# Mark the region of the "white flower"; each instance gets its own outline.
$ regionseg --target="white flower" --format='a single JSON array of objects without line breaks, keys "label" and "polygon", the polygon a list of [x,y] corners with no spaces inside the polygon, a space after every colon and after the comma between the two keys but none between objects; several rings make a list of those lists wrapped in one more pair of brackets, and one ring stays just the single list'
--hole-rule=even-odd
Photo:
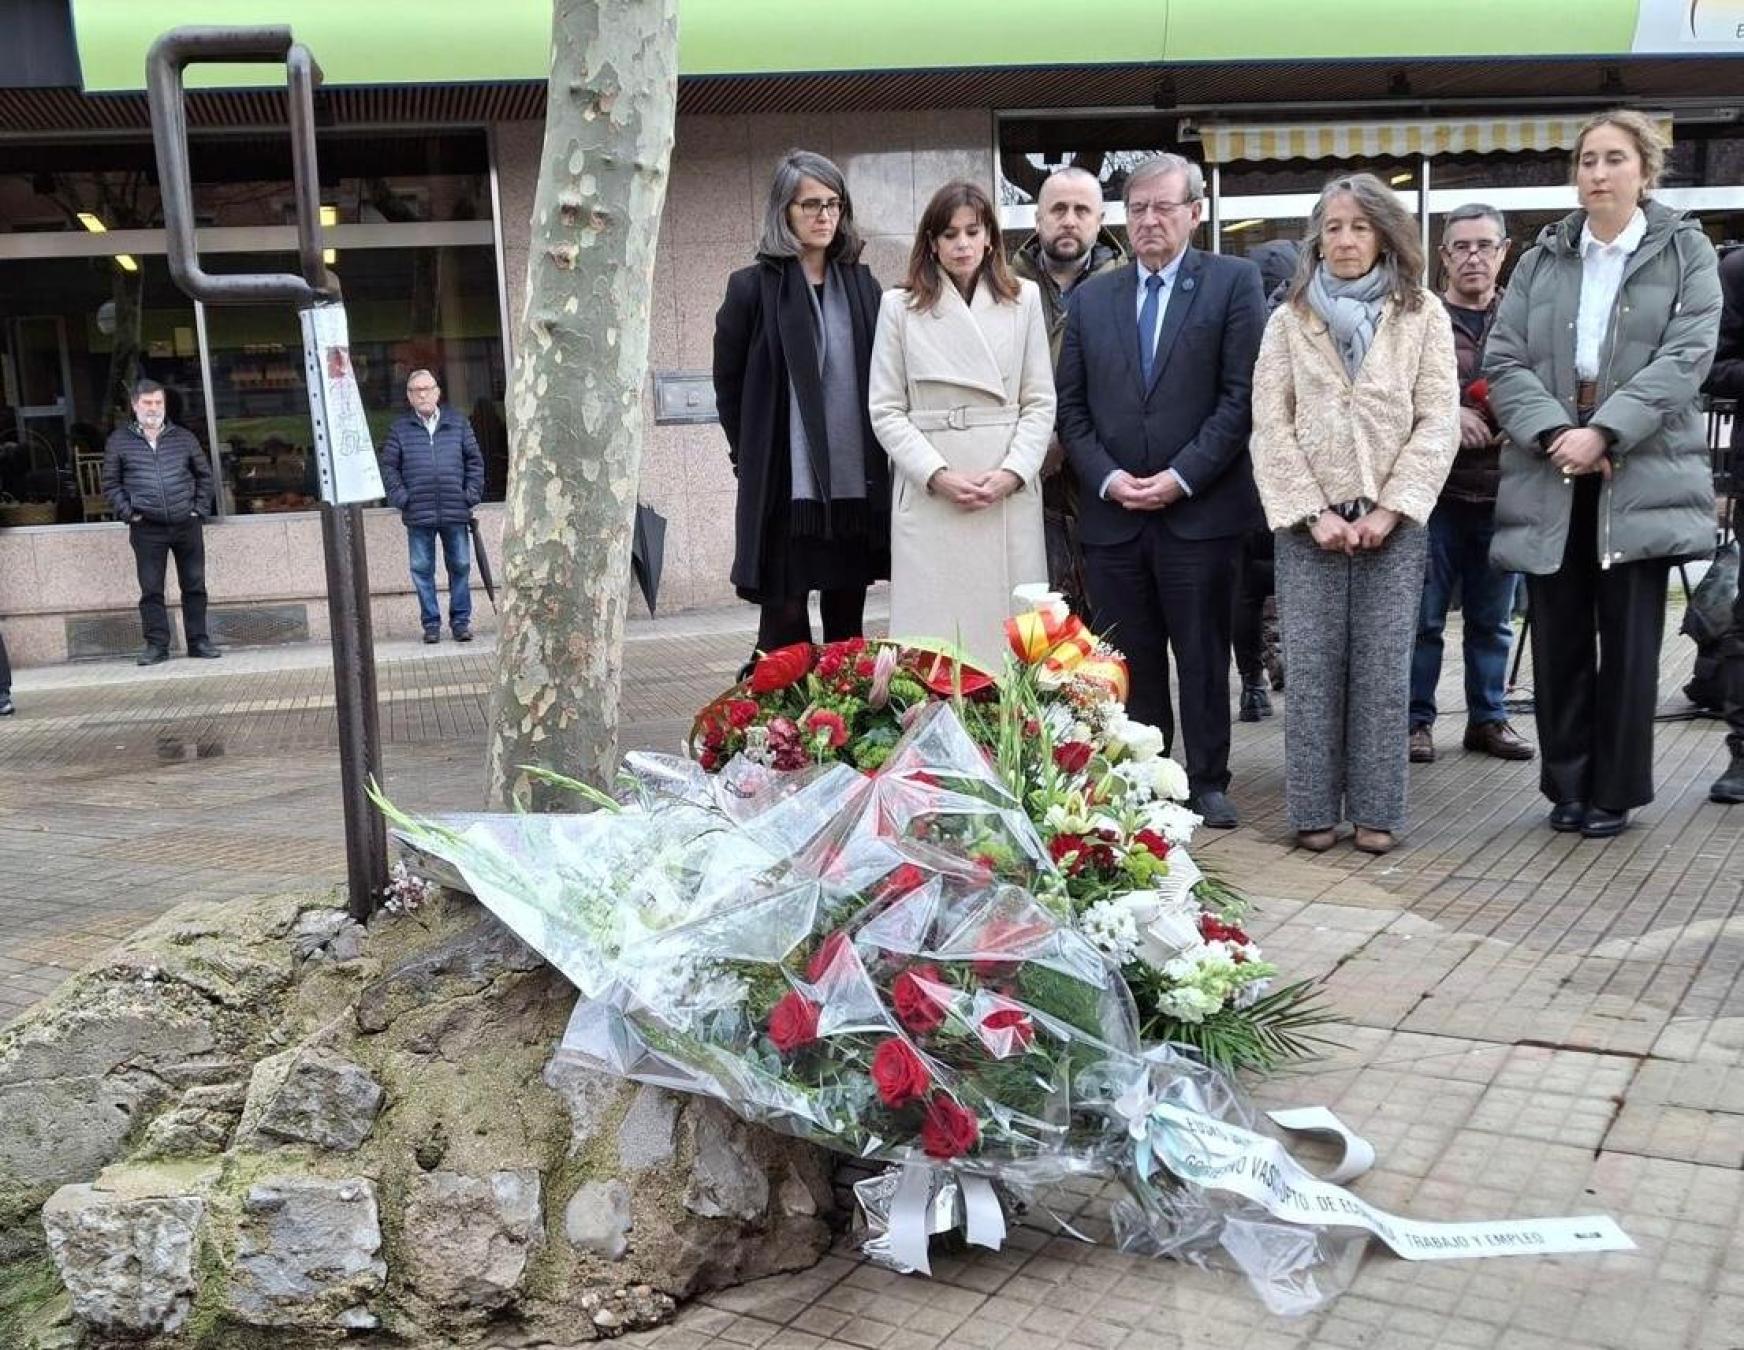
[{"label": "white flower", "polygon": [[1089,907],[1079,918],[1079,928],[1085,937],[1119,964],[1124,964],[1132,959],[1139,940],[1138,930],[1133,914],[1127,909],[1112,901],[1104,900]]},{"label": "white flower", "polygon": [[[1105,903],[1116,905],[1131,915],[1137,927],[1136,955],[1148,965],[1168,972],[1170,965],[1185,953],[1191,953],[1203,944],[1198,926],[1199,909],[1195,904],[1164,896],[1153,890],[1127,892]],[[1175,979],[1189,978],[1181,975],[1169,975]]]},{"label": "white flower", "polygon": [[1220,999],[1195,986],[1183,985],[1164,994],[1159,1001],[1159,1010],[1166,1015],[1187,1023],[1199,1023],[1218,1010],[1221,1005]]},{"label": "white flower", "polygon": [[1152,725],[1132,720],[1123,713],[1112,719],[1108,728],[1109,739],[1128,757],[1138,761],[1146,761],[1161,755],[1164,747],[1165,739],[1161,730]]},{"label": "white flower", "polygon": [[1083,835],[1091,833],[1096,827],[1096,818],[1091,813],[1082,793],[1073,791],[1065,794],[1063,798],[1049,806],[1044,816],[1044,826],[1054,834]]},{"label": "white flower", "polygon": [[1069,607],[1060,593],[1050,589],[1045,581],[1019,584],[1012,592],[1013,608],[1016,613],[1031,610],[1047,615],[1056,622],[1063,622],[1070,614]]},{"label": "white flower", "polygon": [[1201,816],[1175,801],[1163,801],[1151,805],[1145,809],[1145,825],[1158,833],[1173,846],[1184,846],[1190,843],[1194,832],[1203,821]]},{"label": "white flower", "polygon": [[1191,793],[1186,770],[1174,759],[1160,756],[1149,762],[1152,773],[1152,790],[1158,798],[1175,801],[1186,801]]}]

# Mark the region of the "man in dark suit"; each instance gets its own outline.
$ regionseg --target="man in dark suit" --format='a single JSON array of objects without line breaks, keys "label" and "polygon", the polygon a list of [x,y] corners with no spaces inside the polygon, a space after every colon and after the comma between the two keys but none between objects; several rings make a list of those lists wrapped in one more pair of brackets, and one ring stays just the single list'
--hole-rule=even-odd
[{"label": "man in dark suit", "polygon": [[1169,687],[1169,649],[1178,666],[1187,767],[1194,809],[1213,827],[1232,828],[1239,819],[1229,796],[1231,615],[1241,537],[1262,522],[1248,455],[1251,379],[1266,315],[1259,271],[1246,260],[1203,253],[1189,243],[1203,212],[1204,180],[1198,164],[1164,153],[1134,167],[1124,187],[1128,233],[1135,264],[1084,281],[1074,292],[1058,369],[1058,430],[1080,487],[1080,533],[1095,614],[1111,641],[1127,655],[1131,674],[1130,717],[1159,726],[1172,746],[1175,721]]}]

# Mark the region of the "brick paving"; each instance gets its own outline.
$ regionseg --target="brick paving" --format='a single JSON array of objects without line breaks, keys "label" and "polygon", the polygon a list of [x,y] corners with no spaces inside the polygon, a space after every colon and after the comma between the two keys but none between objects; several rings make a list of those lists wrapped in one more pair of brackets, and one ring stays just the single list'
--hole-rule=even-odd
[{"label": "brick paving", "polygon": [[[1705,802],[1724,755],[1718,723],[1677,718],[1691,647],[1668,635],[1657,751],[1660,798],[1621,839],[1602,843],[1548,832],[1534,766],[1505,764],[1459,751],[1458,660],[1449,658],[1439,763],[1412,768],[1412,826],[1393,855],[1304,854],[1289,847],[1282,807],[1282,717],[1236,728],[1234,768],[1244,827],[1198,850],[1255,896],[1258,932],[1291,973],[1328,973],[1346,1044],[1324,1060],[1254,1087],[1264,1105],[1327,1103],[1376,1143],[1380,1162],[1354,1189],[1376,1204],[1423,1219],[1611,1212],[1638,1242],[1639,1253],[1411,1264],[1372,1249],[1347,1293],[1324,1312],[1288,1322],[1265,1314],[1238,1280],[1019,1226],[1005,1250],[942,1260],[932,1281],[896,1277],[855,1260],[847,1245],[815,1270],[709,1296],[632,1345],[670,1350],[739,1346],[784,1350],[1094,1347],[1495,1347],[1514,1350],[1662,1347],[1744,1350],[1744,813]],[[190,896],[222,897],[341,877],[332,698],[324,649],[234,654],[218,668],[188,661],[146,672],[110,665],[20,672],[17,716],[0,729],[0,1021],[12,1016],[161,909]],[[469,649],[384,644],[380,652],[387,787],[397,800],[435,810],[477,805],[492,654],[482,642]],[[701,696],[725,684],[749,644],[746,611],[633,624],[624,695],[626,745],[672,747]],[[1106,1233],[1106,1194],[1087,1193],[1071,1221],[1086,1234]]]}]

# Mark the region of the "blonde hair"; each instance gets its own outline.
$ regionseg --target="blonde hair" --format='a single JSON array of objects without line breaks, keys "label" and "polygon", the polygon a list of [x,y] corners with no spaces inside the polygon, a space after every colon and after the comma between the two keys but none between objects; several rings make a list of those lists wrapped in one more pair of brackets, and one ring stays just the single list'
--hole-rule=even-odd
[{"label": "blonde hair", "polygon": [[1581,127],[1571,154],[1571,183],[1576,178],[1585,139],[1594,130],[1602,126],[1614,126],[1623,132],[1633,144],[1642,165],[1643,175],[1641,197],[1644,201],[1659,185],[1664,169],[1668,142],[1656,123],[1644,114],[1632,109],[1614,109],[1595,114]]}]

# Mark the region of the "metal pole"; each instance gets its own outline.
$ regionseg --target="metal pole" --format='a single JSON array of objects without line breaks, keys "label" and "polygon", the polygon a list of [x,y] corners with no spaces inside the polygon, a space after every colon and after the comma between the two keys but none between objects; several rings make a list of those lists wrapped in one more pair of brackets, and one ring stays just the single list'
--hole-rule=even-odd
[{"label": "metal pole", "polygon": [[[289,302],[306,311],[339,298],[339,280],[323,265],[312,95],[322,76],[306,47],[294,44],[288,27],[230,28],[189,27],[170,30],[154,42],[147,60],[147,82],[162,195],[169,266],[173,279],[197,304]],[[183,68],[196,60],[286,63],[299,255],[303,273],[212,275],[201,269],[197,248],[186,136]],[[358,920],[368,919],[386,882],[386,829],[367,795],[369,784],[382,778],[367,564],[361,510],[357,504],[324,501],[321,508],[345,823],[349,910]],[[329,466],[334,448],[329,442],[325,413],[317,409],[312,421],[319,454]],[[320,389],[319,353],[305,350],[305,368],[312,392]]]}]

